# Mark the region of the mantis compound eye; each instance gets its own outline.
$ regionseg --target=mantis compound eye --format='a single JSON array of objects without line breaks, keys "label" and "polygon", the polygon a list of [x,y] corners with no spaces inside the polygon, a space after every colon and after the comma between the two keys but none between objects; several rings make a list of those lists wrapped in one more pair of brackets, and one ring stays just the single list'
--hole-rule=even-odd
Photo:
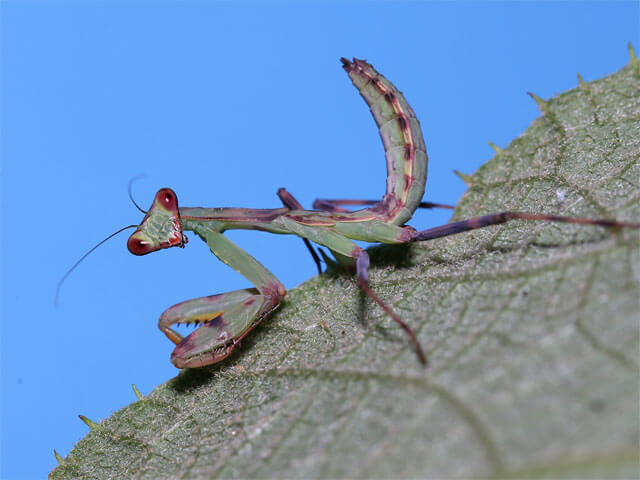
[{"label": "mantis compound eye", "polygon": [[151,243],[139,237],[135,233],[128,238],[127,246],[128,250],[133,254],[139,256],[147,254],[155,250],[155,249]]},{"label": "mantis compound eye", "polygon": [[177,210],[177,197],[175,193],[171,189],[167,188],[162,188],[157,192],[156,197],[156,201],[161,205],[167,210],[172,211]]}]

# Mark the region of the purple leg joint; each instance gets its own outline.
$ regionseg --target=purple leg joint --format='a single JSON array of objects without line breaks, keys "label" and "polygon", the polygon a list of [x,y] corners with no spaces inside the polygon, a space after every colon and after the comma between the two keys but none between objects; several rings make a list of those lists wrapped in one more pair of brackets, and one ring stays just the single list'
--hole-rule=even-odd
[{"label": "purple leg joint", "polygon": [[357,282],[361,285],[369,285],[369,276],[368,278],[370,261],[368,255],[366,251],[362,250],[357,258],[356,265],[356,274]]}]

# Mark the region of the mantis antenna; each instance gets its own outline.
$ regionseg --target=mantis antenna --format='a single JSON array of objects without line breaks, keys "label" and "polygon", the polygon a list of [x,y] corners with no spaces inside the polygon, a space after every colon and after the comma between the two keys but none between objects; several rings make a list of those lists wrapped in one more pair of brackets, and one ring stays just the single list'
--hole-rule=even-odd
[{"label": "mantis antenna", "polygon": [[[56,289],[55,299],[54,302],[57,308],[59,301],[59,295],[61,286],[74,269],[90,254],[101,245],[113,237],[125,230],[131,228],[136,228],[138,225],[130,225],[125,227],[124,227],[111,234],[94,246],[88,251],[66,272],[58,283]],[[132,189],[132,185],[137,180],[147,176],[144,174],[140,174],[131,178],[128,183],[128,195],[131,201],[140,212],[147,214],[148,212],[141,208],[133,198]]]},{"label": "mantis antenna", "polygon": [[146,177],[146,174],[140,174],[131,178],[128,183],[128,195],[131,201],[137,209],[141,212],[145,214],[149,213],[148,212],[141,208],[134,199],[132,193],[132,186],[135,181],[142,178]]},{"label": "mantis antenna", "polygon": [[113,233],[108,236],[95,245],[77,260],[75,264],[70,268],[66,272],[57,284],[55,298],[54,303],[57,308],[59,301],[59,295],[61,286],[68,277],[81,262],[96,249],[107,241],[123,231],[132,228],[137,228],[139,225],[130,225],[120,229]]}]

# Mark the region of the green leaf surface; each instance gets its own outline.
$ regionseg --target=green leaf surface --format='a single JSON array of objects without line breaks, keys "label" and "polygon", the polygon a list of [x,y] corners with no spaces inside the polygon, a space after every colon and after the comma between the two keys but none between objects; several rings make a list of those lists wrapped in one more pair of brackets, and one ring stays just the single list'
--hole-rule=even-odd
[{"label": "green leaf surface", "polygon": [[[402,331],[358,290],[352,275],[326,273],[291,291],[279,311],[247,337],[240,351],[218,366],[183,372],[148,395],[95,426],[52,474],[50,478],[310,478],[515,477],[519,478],[634,477],[639,476],[639,330],[640,236],[637,231],[612,231],[597,227],[519,221],[419,244],[372,249],[372,286],[415,330],[432,364],[426,369],[419,364]],[[640,221],[640,65],[633,55],[630,64],[614,75],[578,87],[546,102],[536,98],[543,113],[522,135],[469,178],[470,187],[454,213],[457,220],[505,209]]]}]

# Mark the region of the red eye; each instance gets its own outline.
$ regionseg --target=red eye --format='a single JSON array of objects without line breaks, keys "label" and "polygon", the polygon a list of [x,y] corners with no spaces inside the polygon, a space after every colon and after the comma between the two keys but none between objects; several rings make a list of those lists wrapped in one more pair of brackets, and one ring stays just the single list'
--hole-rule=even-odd
[{"label": "red eye", "polygon": [[155,250],[149,242],[137,237],[136,234],[132,234],[128,240],[127,245],[129,251],[133,254],[138,256],[147,254]]},{"label": "red eye", "polygon": [[167,188],[163,188],[158,191],[156,196],[157,200],[165,209],[170,210],[177,210],[177,198],[175,193],[171,189]]}]

